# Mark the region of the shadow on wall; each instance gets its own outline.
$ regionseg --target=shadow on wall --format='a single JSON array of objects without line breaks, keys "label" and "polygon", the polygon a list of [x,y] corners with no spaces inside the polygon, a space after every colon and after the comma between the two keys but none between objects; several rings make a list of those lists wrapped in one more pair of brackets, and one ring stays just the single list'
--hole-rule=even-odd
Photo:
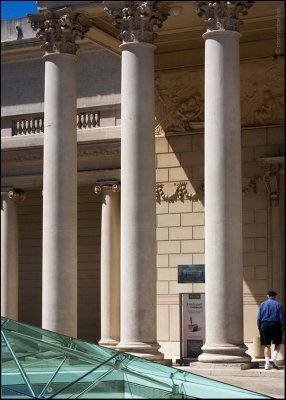
[{"label": "shadow on wall", "polygon": [[[97,50],[86,54],[78,53],[77,76],[77,99],[83,98],[85,102],[84,107],[93,107],[114,104],[120,104],[121,86],[121,59],[107,51],[103,50]],[[39,59],[23,59],[22,61],[5,63],[1,64],[1,107],[18,106],[27,104],[44,103],[45,64],[39,53]]]},{"label": "shadow on wall", "polygon": [[[94,195],[93,186],[78,187],[78,313],[78,338],[96,342],[100,339],[100,273],[101,197]],[[42,323],[42,227],[43,201],[41,189],[26,191],[26,200],[18,203],[19,249],[19,305],[18,320],[41,327]]]}]

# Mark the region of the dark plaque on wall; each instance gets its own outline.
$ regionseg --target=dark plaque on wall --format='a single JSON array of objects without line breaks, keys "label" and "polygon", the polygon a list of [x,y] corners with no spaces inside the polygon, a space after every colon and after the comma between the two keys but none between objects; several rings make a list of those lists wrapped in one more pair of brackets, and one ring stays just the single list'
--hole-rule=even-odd
[{"label": "dark plaque on wall", "polygon": [[193,264],[191,265],[178,265],[178,283],[205,283],[205,264]]}]

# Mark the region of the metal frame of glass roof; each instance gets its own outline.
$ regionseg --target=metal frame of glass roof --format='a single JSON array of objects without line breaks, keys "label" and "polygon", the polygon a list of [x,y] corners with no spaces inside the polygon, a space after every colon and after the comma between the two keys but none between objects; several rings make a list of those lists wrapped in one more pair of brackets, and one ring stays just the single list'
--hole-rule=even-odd
[{"label": "metal frame of glass roof", "polygon": [[270,397],[194,374],[154,362],[115,350],[39,328],[13,320],[1,317],[1,399],[83,399],[110,398],[187,399],[192,398],[261,399]]}]

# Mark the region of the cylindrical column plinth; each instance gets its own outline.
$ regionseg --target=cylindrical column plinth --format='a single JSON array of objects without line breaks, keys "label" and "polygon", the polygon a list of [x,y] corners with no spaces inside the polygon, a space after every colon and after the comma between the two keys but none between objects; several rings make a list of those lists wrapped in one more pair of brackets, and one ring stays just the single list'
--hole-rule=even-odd
[{"label": "cylindrical column plinth", "polygon": [[143,43],[127,43],[122,45],[122,91],[121,162],[121,336],[118,349],[124,351],[131,352],[147,358],[156,359],[162,359],[163,355],[158,351],[159,346],[156,339],[156,235],[155,180],[155,147],[154,124],[154,44]]},{"label": "cylindrical column plinth", "polygon": [[240,114],[240,92],[239,33],[235,31],[222,30],[206,32],[203,36],[206,41],[205,46],[205,253],[206,275],[206,342],[202,349],[204,353],[199,356],[199,361],[206,362],[233,363],[250,361],[250,357],[244,353],[247,349],[243,342],[243,275],[242,252],[242,198],[241,175],[241,137]]},{"label": "cylindrical column plinth", "polygon": [[76,56],[71,54],[57,53],[53,53],[45,55],[45,111],[44,144],[43,191],[43,293],[42,326],[47,329],[71,336],[77,336],[77,140],[76,117],[76,89],[75,68]]},{"label": "cylindrical column plinth", "polygon": [[99,344],[106,346],[114,346],[118,344],[120,336],[120,195],[119,191],[110,190],[104,190],[102,196],[103,196],[102,203],[101,240],[101,337]]},{"label": "cylindrical column plinth", "polygon": [[18,318],[18,224],[16,200],[17,196],[13,196],[14,191],[6,192],[1,193],[1,315],[5,317],[17,320]]}]

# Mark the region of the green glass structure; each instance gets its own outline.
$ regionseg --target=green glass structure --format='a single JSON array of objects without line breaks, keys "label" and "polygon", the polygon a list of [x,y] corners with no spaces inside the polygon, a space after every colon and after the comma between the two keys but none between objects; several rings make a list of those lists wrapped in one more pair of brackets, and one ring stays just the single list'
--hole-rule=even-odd
[{"label": "green glass structure", "polygon": [[9,319],[1,317],[1,399],[74,399],[121,398],[174,399],[204,398],[235,399],[269,398],[268,396],[236,387],[167,366],[94,344]]}]

